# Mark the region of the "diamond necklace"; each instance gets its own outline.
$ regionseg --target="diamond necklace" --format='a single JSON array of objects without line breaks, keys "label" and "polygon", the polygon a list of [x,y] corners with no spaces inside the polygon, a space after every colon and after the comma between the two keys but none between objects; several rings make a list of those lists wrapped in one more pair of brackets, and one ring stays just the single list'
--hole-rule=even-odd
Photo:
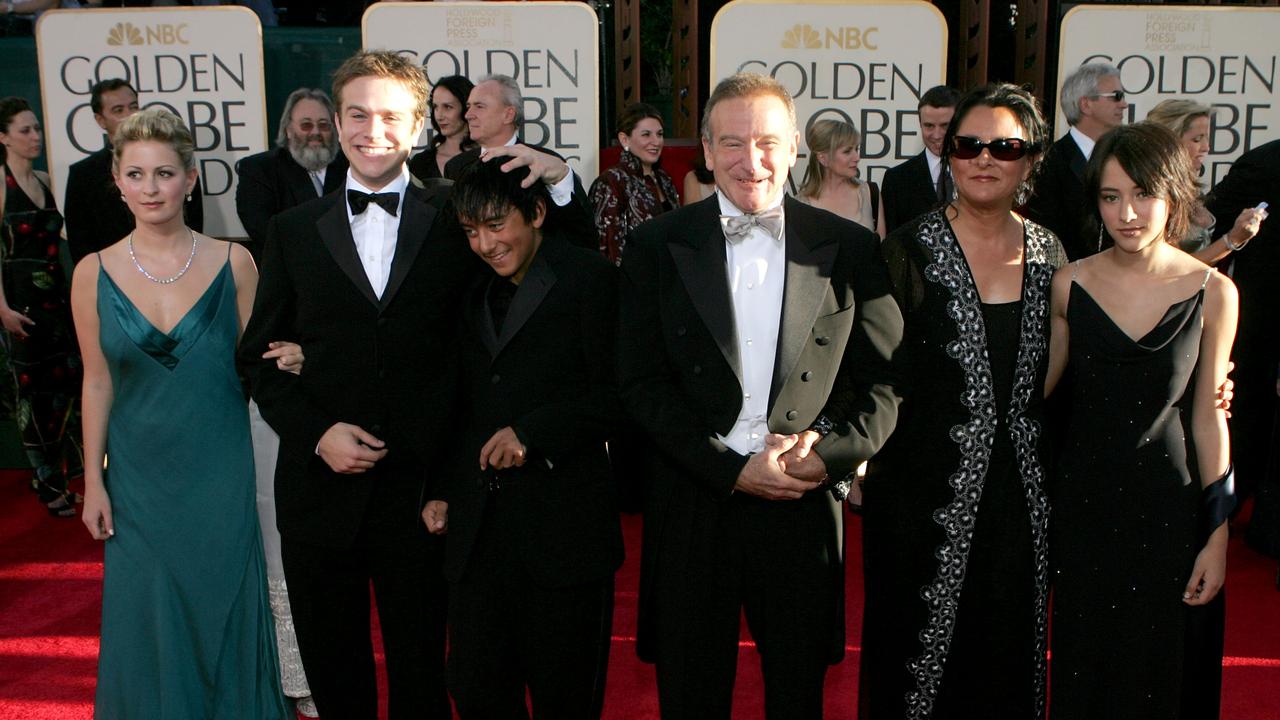
[{"label": "diamond necklace", "polygon": [[192,241],[190,254],[183,268],[176,274],[168,278],[157,278],[147,271],[140,263],[135,254],[133,244],[133,232],[130,233],[127,244],[130,256],[137,270],[149,280],[155,283],[162,284],[170,284],[177,281],[187,273],[191,266],[197,249],[197,240],[189,227],[188,229]]}]

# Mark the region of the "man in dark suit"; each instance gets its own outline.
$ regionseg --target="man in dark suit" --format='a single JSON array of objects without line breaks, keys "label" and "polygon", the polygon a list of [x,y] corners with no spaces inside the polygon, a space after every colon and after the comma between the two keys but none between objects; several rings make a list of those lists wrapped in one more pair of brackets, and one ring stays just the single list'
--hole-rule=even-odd
[{"label": "man in dark suit", "polygon": [[656,665],[663,718],[729,719],[742,609],[761,657],[767,718],[821,718],[825,669],[844,654],[842,514],[828,479],[843,479],[879,448],[894,426],[897,404],[889,360],[901,340],[902,322],[876,236],[858,225],[784,197],[785,184],[799,145],[794,106],[784,87],[768,77],[743,73],[720,82],[708,102],[703,124],[703,151],[716,179],[717,195],[640,225],[629,242],[620,295],[619,385],[624,404],[652,441],[642,567],[638,652]]},{"label": "man in dark suit", "polygon": [[942,161],[943,140],[961,95],[955,89],[940,85],[932,88],[922,95],[918,104],[918,119],[925,149],[919,154],[886,171],[881,186],[887,233],[937,206],[941,202],[950,202],[952,188],[947,170]]},{"label": "man in dark suit", "polygon": [[[241,344],[240,359],[249,374],[262,415],[281,438],[276,473],[277,524],[299,648],[316,705],[322,717],[376,719],[378,702],[370,637],[369,585],[372,580],[387,658],[390,718],[450,717],[444,679],[445,588],[441,574],[443,547],[421,524],[418,512],[442,475],[438,444],[452,429],[454,359],[449,349],[455,336],[454,302],[475,266],[443,199],[412,184],[405,163],[423,124],[428,87],[420,67],[391,52],[361,52],[346,61],[334,75],[335,127],[349,164],[344,189],[282,212],[270,221],[256,304]],[[262,354],[275,339],[299,342],[307,354],[301,376],[282,371]]]},{"label": "man in dark suit", "polygon": [[564,169],[554,176],[544,175],[549,181],[549,190],[554,201],[547,219],[547,231],[557,231],[576,245],[598,250],[598,236],[591,210],[580,179],[558,153],[546,148],[525,145],[517,132],[523,123],[523,100],[519,86],[513,78],[503,75],[489,75],[478,81],[467,100],[466,118],[470,136],[477,146],[459,154],[446,163],[444,173],[446,178],[457,179],[465,168],[478,161],[506,157],[518,158],[523,163],[542,163],[553,157]]},{"label": "man in dark suit", "polygon": [[[134,229],[134,217],[122,200],[112,174],[113,151],[111,141],[119,124],[139,109],[138,94],[126,80],[106,79],[93,84],[90,93],[90,105],[95,120],[104,131],[104,147],[70,166],[67,178],[63,212],[69,249],[74,263],[87,256],[122,239]],[[198,182],[185,204],[186,224],[198,233],[203,230],[202,186]]]},{"label": "man in dark suit", "polygon": [[277,148],[243,158],[237,165],[236,209],[250,240],[248,248],[260,263],[270,218],[284,210],[324,195],[344,186],[347,166],[346,157],[340,151],[332,128],[333,105],[327,94],[318,89],[300,88],[290,94],[284,107],[276,140]]},{"label": "man in dark suit", "polygon": [[1117,67],[1104,63],[1090,63],[1077,68],[1064,82],[1060,92],[1060,107],[1071,129],[1047,150],[1032,196],[1023,211],[1026,217],[1048,228],[1059,237],[1070,261],[1093,254],[1102,249],[1102,237],[1085,237],[1084,218],[1092,216],[1084,194],[1084,171],[1095,144],[1105,133],[1123,124],[1127,107]]},{"label": "man in dark suit", "polygon": [[464,329],[459,339],[463,406],[458,462],[442,500],[429,502],[422,515],[430,531],[449,534],[444,571],[450,583],[450,689],[461,718],[527,718],[526,686],[535,718],[599,718],[611,629],[613,576],[622,559],[622,539],[605,441],[621,416],[614,378],[614,330],[616,323],[616,270],[604,257],[542,230],[548,200],[543,185],[521,188],[524,170],[503,174],[496,164],[478,163],[465,170],[454,188],[453,200],[472,250],[493,269],[476,277],[461,307]]},{"label": "man in dark suit", "polygon": [[[1280,368],[1280,336],[1277,332],[1276,314],[1280,307],[1280,221],[1273,219],[1262,222],[1258,235],[1230,255],[1231,273],[1240,295],[1238,332],[1232,354],[1236,386],[1230,421],[1232,458],[1242,496],[1257,491],[1257,500],[1246,538],[1257,548],[1273,555],[1280,555],[1280,469],[1271,458],[1280,457],[1276,444],[1280,406],[1278,372]],[[1235,161],[1226,177],[1212,190],[1205,204],[1220,224],[1265,200],[1273,210],[1280,207],[1280,141],[1272,141],[1244,153]]]}]

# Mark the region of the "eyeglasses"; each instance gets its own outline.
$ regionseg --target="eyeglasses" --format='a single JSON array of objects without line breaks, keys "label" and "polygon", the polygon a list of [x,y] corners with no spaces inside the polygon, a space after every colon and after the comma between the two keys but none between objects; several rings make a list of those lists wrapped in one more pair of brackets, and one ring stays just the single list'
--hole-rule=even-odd
[{"label": "eyeglasses", "polygon": [[982,142],[978,138],[958,135],[953,137],[952,157],[957,159],[966,160],[978,157],[984,149],[988,150],[992,158],[1003,161],[1015,161],[1036,150],[1038,145],[1026,141],[1020,138],[1004,138],[994,139],[988,142]]},{"label": "eyeglasses", "polygon": [[1096,99],[1106,98],[1114,100],[1116,102],[1123,102],[1125,99],[1125,93],[1122,89],[1110,92],[1095,94],[1088,97]]}]

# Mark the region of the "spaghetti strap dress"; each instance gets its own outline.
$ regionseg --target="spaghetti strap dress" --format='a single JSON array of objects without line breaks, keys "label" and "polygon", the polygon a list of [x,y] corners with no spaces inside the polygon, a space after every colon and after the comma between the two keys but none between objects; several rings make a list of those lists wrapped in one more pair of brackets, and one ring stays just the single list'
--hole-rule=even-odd
[{"label": "spaghetti strap dress", "polygon": [[102,633],[95,703],[95,720],[228,720],[248,718],[275,720],[289,717],[281,688],[255,500],[254,468],[247,406],[234,365],[238,323],[235,282],[229,258],[201,297],[170,332],[155,329],[102,268],[97,281],[100,342],[109,368],[114,396],[108,421],[106,486],[111,503],[116,534],[105,543]]}]

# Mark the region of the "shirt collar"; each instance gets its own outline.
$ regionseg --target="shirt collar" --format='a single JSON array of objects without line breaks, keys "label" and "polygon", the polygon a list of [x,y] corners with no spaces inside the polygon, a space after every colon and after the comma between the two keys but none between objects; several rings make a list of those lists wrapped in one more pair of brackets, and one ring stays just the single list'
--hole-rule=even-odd
[{"label": "shirt collar", "polygon": [[[517,144],[518,138],[518,133],[513,133],[502,145],[502,147],[509,147]],[[483,145],[480,149],[482,154],[486,149]]]},{"label": "shirt collar", "polygon": [[1090,158],[1093,150],[1096,144],[1094,140],[1080,131],[1073,125],[1069,130],[1069,134],[1080,149],[1086,160]]},{"label": "shirt collar", "polygon": [[[721,214],[727,216],[737,216],[747,214],[734,204],[717,188],[716,193],[718,200]],[[781,205],[785,196],[785,192],[780,194],[778,198],[767,206],[760,210],[763,211],[772,209]]]}]

